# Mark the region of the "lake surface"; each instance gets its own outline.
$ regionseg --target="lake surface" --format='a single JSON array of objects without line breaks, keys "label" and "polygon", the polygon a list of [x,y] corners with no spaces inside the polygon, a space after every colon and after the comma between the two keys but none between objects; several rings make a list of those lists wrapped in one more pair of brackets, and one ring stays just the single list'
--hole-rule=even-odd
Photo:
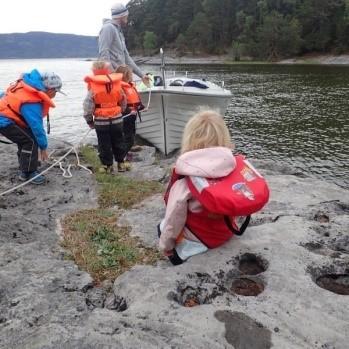
[{"label": "lake surface", "polygon": [[[311,176],[328,180],[349,189],[349,66],[332,66],[258,65],[234,65],[232,66],[191,66],[169,67],[168,70],[187,71],[190,76],[203,77],[217,83],[224,81],[226,87],[232,91],[233,97],[226,114],[226,118],[238,151],[242,151],[252,158],[263,158],[285,162]],[[85,94],[84,76],[89,73],[91,62],[80,60],[64,59],[46,60],[0,60],[0,89],[4,89],[10,81],[17,79],[21,72],[35,68],[54,71],[62,77],[64,83],[63,90],[68,94],[67,98],[58,94],[55,100],[58,107],[51,113],[51,137],[63,139],[72,142],[77,142],[87,130],[82,114],[82,104]],[[154,72],[159,68],[152,66],[144,66],[144,71]],[[91,133],[90,140],[95,137]]]}]

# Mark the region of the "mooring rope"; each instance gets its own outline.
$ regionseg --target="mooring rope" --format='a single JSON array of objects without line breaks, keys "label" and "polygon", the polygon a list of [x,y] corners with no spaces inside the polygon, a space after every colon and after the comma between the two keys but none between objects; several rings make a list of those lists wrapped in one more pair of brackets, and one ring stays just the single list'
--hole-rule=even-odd
[{"label": "mooring rope", "polygon": [[144,112],[148,111],[150,105],[151,97],[151,93],[152,91],[150,87],[148,89],[149,91],[148,96],[148,100],[147,105],[145,109],[142,111]]},{"label": "mooring rope", "polygon": [[[51,165],[47,168],[39,173],[37,175],[26,181],[1,193],[0,192],[0,197],[10,193],[28,184],[40,176],[46,173],[55,166],[58,165],[62,168],[61,162],[72,152],[74,151],[75,154],[77,159],[77,166],[82,168],[92,174],[92,171],[86,167],[80,164],[80,161],[78,153],[76,149],[76,147],[80,145],[87,136],[90,133],[91,129],[89,129],[76,145],[72,145],[72,147],[62,156]],[[68,172],[67,178],[71,177],[72,176],[70,170],[71,165],[69,165],[67,170],[63,170],[63,176]]]},{"label": "mooring rope", "polygon": [[[72,178],[73,176],[71,172],[72,163],[71,165],[69,162],[68,167],[64,168],[63,165],[62,161],[57,160],[59,161],[54,163],[59,166],[63,173],[62,174],[63,177],[68,178]],[[81,166],[80,159],[77,149],[76,151],[76,146],[66,141],[63,142],[68,144],[72,146],[77,160],[77,162],[76,166],[77,166],[85,170],[91,174],[92,174],[92,171],[86,167],[82,165]],[[51,156],[58,150],[53,150],[49,155],[49,158],[53,157]],[[91,130],[91,128],[84,137],[85,138]],[[81,143],[83,139],[78,143],[79,144]]]}]

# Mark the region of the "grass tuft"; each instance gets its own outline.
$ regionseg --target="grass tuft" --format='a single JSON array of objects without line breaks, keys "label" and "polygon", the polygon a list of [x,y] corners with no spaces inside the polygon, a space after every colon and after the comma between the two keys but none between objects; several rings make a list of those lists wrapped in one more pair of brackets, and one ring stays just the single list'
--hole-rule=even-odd
[{"label": "grass tuft", "polygon": [[82,156],[93,168],[98,185],[98,198],[99,208],[74,212],[63,219],[62,224],[64,236],[62,244],[67,251],[67,259],[72,259],[81,268],[91,274],[97,284],[105,280],[112,280],[136,264],[153,264],[161,257],[160,253],[155,249],[144,247],[138,239],[130,236],[130,228],[117,225],[118,213],[115,204],[120,208],[127,209],[149,196],[162,191],[163,187],[160,183],[153,181],[136,181],[123,176],[98,173],[98,169],[101,165],[95,149],[89,145],[81,148]]},{"label": "grass tuft", "polygon": [[62,223],[64,232],[63,247],[70,251],[70,255],[80,267],[90,273],[96,282],[98,283],[106,279],[114,280],[116,277],[137,264],[153,264],[160,256],[157,250],[143,247],[138,239],[130,236],[128,227],[117,226],[117,212],[105,209],[90,209],[88,210],[82,210],[65,217]]},{"label": "grass tuft", "polygon": [[98,203],[101,208],[113,207],[113,206],[117,205],[121,208],[127,209],[140,202],[146,197],[163,191],[163,187],[158,181],[139,181],[128,178],[122,175],[114,175],[98,173],[98,169],[101,165],[100,161],[94,148],[90,146],[85,146],[80,150],[83,157],[92,167],[96,177],[96,179],[99,184],[99,192]]}]

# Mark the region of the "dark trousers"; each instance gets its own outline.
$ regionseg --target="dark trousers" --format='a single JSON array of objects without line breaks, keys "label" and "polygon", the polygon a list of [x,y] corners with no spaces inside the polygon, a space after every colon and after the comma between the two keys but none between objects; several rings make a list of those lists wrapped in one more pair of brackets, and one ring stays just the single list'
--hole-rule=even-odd
[{"label": "dark trousers", "polygon": [[15,124],[12,124],[8,126],[0,129],[0,133],[18,146],[18,152],[17,152],[20,170],[24,172],[32,172],[37,170],[38,164],[38,146],[34,136],[32,132],[29,128],[22,128]]},{"label": "dark trousers", "polygon": [[99,157],[102,164],[110,167],[113,163],[113,156],[117,162],[121,162],[124,160],[125,152],[124,140],[123,131],[123,122],[112,124],[112,123],[105,125],[99,125],[95,122],[95,128],[97,136],[98,142]]},{"label": "dark trousers", "polygon": [[125,153],[127,154],[131,148],[134,144],[135,139],[136,127],[136,121],[137,115],[135,114],[130,114],[123,117],[123,127],[125,146]]}]

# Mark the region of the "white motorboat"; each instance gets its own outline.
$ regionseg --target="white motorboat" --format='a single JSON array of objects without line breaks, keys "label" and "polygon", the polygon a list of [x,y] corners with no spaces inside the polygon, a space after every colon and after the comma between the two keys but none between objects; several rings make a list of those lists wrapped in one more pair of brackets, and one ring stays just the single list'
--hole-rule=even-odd
[{"label": "white motorboat", "polygon": [[[137,134],[151,143],[166,155],[180,147],[183,129],[189,118],[201,107],[205,107],[218,110],[222,116],[225,114],[227,107],[231,100],[231,92],[213,83],[197,79],[181,78],[166,79],[166,87],[162,86],[154,87],[147,91],[139,92],[143,103],[146,106],[149,96],[151,92],[149,108],[144,112],[142,112],[142,122],[138,122],[137,127]],[[196,87],[185,86],[185,82],[191,84],[194,82],[208,87],[204,89]],[[175,86],[171,85],[175,82]]]},{"label": "white motorboat", "polygon": [[150,100],[149,106],[146,111],[142,112],[142,121],[137,123],[137,134],[142,138],[150,142],[163,153],[167,155],[180,147],[183,129],[189,118],[195,114],[200,107],[206,107],[219,111],[221,115],[225,114],[227,107],[231,100],[232,95],[230,91],[214,83],[200,79],[192,79],[186,76],[182,77],[178,77],[166,78],[164,70],[162,70],[161,86],[153,86],[150,88],[138,91],[145,107]]}]

